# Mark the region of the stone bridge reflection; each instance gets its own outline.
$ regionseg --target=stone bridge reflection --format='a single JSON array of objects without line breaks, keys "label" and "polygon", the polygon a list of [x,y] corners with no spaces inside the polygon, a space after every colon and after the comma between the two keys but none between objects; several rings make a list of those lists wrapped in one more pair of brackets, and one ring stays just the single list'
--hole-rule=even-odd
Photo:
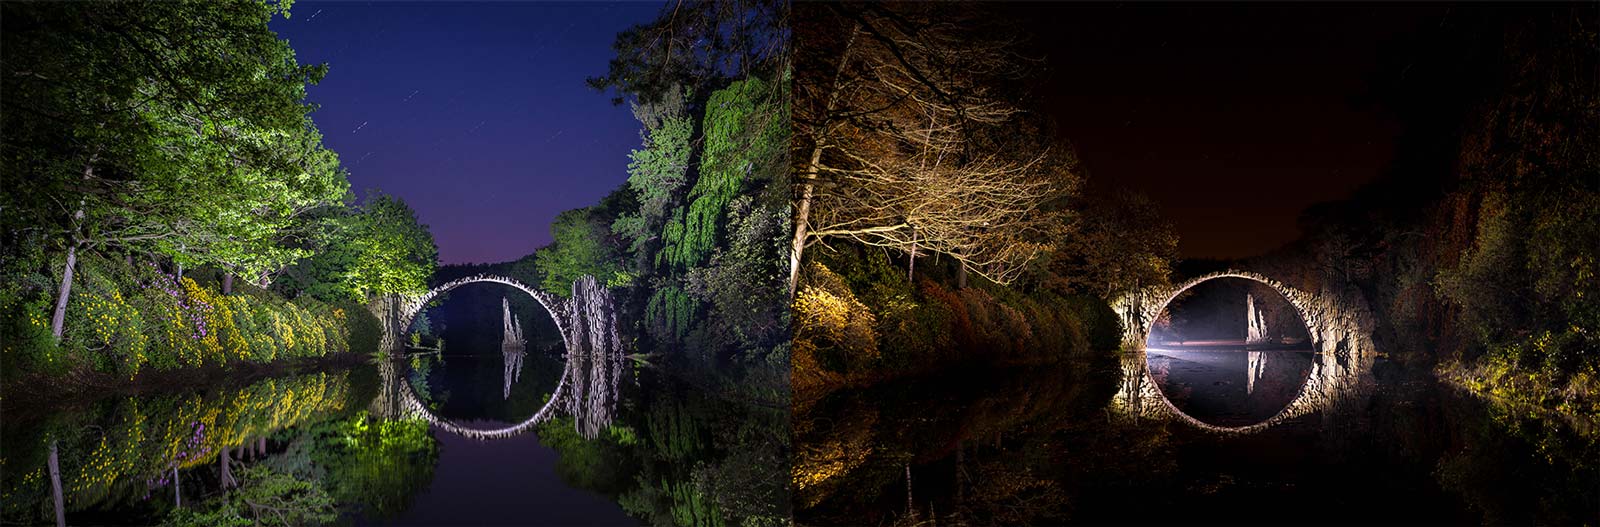
[{"label": "stone bridge reflection", "polygon": [[[1123,378],[1113,401],[1115,410],[1136,419],[1167,419],[1181,421],[1207,431],[1225,434],[1249,434],[1309,415],[1320,414],[1326,423],[1342,407],[1355,405],[1370,392],[1375,352],[1372,339],[1373,319],[1362,295],[1354,287],[1332,285],[1332,279],[1317,292],[1306,292],[1261,274],[1242,270],[1227,270],[1198,276],[1168,288],[1146,288],[1113,300],[1112,307],[1121,318],[1124,330],[1121,361]],[[1153,322],[1178,295],[1202,283],[1222,278],[1237,278],[1261,283],[1280,293],[1300,316],[1309,333],[1314,354],[1311,372],[1296,397],[1275,415],[1259,423],[1233,427],[1205,423],[1179,410],[1160,390],[1150,372],[1146,348]]]}]

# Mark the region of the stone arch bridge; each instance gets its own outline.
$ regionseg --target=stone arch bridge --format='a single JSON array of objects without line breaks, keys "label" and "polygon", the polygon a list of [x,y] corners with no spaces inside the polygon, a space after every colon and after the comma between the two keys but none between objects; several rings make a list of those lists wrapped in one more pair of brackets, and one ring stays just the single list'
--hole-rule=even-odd
[{"label": "stone arch bridge", "polygon": [[615,307],[609,292],[592,276],[584,276],[573,282],[572,295],[568,298],[563,298],[508,277],[490,274],[480,274],[444,282],[419,295],[392,295],[378,299],[371,306],[373,313],[384,323],[383,349],[392,353],[398,351],[401,338],[415,318],[429,302],[450,291],[465,285],[477,283],[497,283],[512,287],[534,298],[552,317],[569,354],[591,354],[620,349],[620,340],[617,334]]},{"label": "stone arch bridge", "polygon": [[498,283],[515,288],[533,297],[554,320],[565,346],[566,365],[556,388],[544,406],[523,422],[495,429],[470,428],[434,414],[416,394],[392,360],[379,361],[385,389],[371,407],[380,416],[421,418],[451,433],[475,439],[496,439],[520,435],[563,412],[574,415],[578,432],[592,439],[610,421],[615,409],[622,355],[614,301],[609,291],[592,276],[584,276],[573,282],[571,298],[562,298],[505,276],[481,274],[445,282],[420,295],[393,295],[377,300],[371,307],[384,326],[382,347],[392,358],[400,355],[401,336],[427,303],[456,288],[472,283]]},{"label": "stone arch bridge", "polygon": [[[1231,269],[1197,276],[1169,287],[1151,287],[1130,293],[1114,300],[1111,306],[1121,319],[1124,328],[1122,365],[1123,379],[1114,400],[1114,408],[1136,418],[1178,420],[1208,431],[1226,434],[1244,434],[1263,430],[1300,417],[1320,412],[1326,420],[1340,407],[1366,393],[1371,384],[1371,367],[1376,356],[1371,337],[1374,324],[1368,307],[1357,289],[1328,284],[1315,292],[1304,291],[1259,273]],[[1205,423],[1180,411],[1161,392],[1150,375],[1145,349],[1152,324],[1170,302],[1182,293],[1202,283],[1223,278],[1237,278],[1261,283],[1280,293],[1298,313],[1307,328],[1315,355],[1310,375],[1298,394],[1284,409],[1263,422],[1247,426],[1227,427]]]}]

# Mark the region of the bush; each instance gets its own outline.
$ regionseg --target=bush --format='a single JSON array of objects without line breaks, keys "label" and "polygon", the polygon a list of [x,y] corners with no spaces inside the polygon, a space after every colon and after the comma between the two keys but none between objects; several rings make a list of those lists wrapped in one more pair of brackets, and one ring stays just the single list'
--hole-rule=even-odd
[{"label": "bush", "polygon": [[[291,302],[244,283],[228,296],[189,277],[178,278],[164,272],[152,263],[131,265],[121,260],[88,255],[79,260],[60,343],[52,338],[47,317],[53,305],[53,287],[10,287],[6,294],[5,346],[0,348],[8,374],[18,370],[57,374],[76,369],[133,377],[145,369],[168,370],[185,367],[217,366],[241,362],[265,363],[284,358],[314,357],[349,351],[354,338],[364,347],[377,340],[378,324],[365,309],[358,309],[357,322],[348,322],[352,306],[332,306],[307,297]],[[59,283],[59,277],[36,277],[38,283]]]}]

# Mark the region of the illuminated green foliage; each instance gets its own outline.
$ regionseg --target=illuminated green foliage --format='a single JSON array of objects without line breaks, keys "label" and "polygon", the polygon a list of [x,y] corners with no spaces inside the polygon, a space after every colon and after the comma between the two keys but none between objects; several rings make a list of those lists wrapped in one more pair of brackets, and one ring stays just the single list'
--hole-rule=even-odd
[{"label": "illuminated green foliage", "polygon": [[536,265],[543,280],[543,290],[564,296],[570,296],[573,282],[584,275],[592,275],[605,282],[615,279],[623,270],[616,253],[608,237],[610,230],[605,222],[589,209],[576,209],[559,213],[550,226],[554,243],[536,252]]}]

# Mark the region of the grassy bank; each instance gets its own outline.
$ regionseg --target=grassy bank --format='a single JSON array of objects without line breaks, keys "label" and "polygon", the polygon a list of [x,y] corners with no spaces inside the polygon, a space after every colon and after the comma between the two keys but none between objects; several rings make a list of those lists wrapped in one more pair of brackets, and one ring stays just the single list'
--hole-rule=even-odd
[{"label": "grassy bank", "polygon": [[1012,288],[977,279],[968,287],[957,287],[951,271],[924,262],[915,281],[880,252],[866,250],[830,253],[808,265],[794,303],[795,334],[792,385],[797,400],[819,395],[839,386],[861,385],[973,363],[1002,364],[1049,362],[1117,348],[1120,334],[1117,318],[1104,301],[1087,296],[1062,294],[1043,288]]},{"label": "grassy bank", "polygon": [[5,314],[0,362],[7,387],[26,379],[69,381],[57,385],[104,389],[117,377],[129,384],[146,384],[162,379],[186,377],[167,373],[186,370],[220,372],[287,361],[302,362],[375,348],[380,325],[364,307],[351,303],[336,305],[305,297],[289,300],[236,279],[232,292],[224,294],[216,272],[192,272],[180,278],[152,264],[92,256],[80,260],[59,342],[52,335],[49,318],[59,277],[36,272],[7,285],[0,306]]}]

